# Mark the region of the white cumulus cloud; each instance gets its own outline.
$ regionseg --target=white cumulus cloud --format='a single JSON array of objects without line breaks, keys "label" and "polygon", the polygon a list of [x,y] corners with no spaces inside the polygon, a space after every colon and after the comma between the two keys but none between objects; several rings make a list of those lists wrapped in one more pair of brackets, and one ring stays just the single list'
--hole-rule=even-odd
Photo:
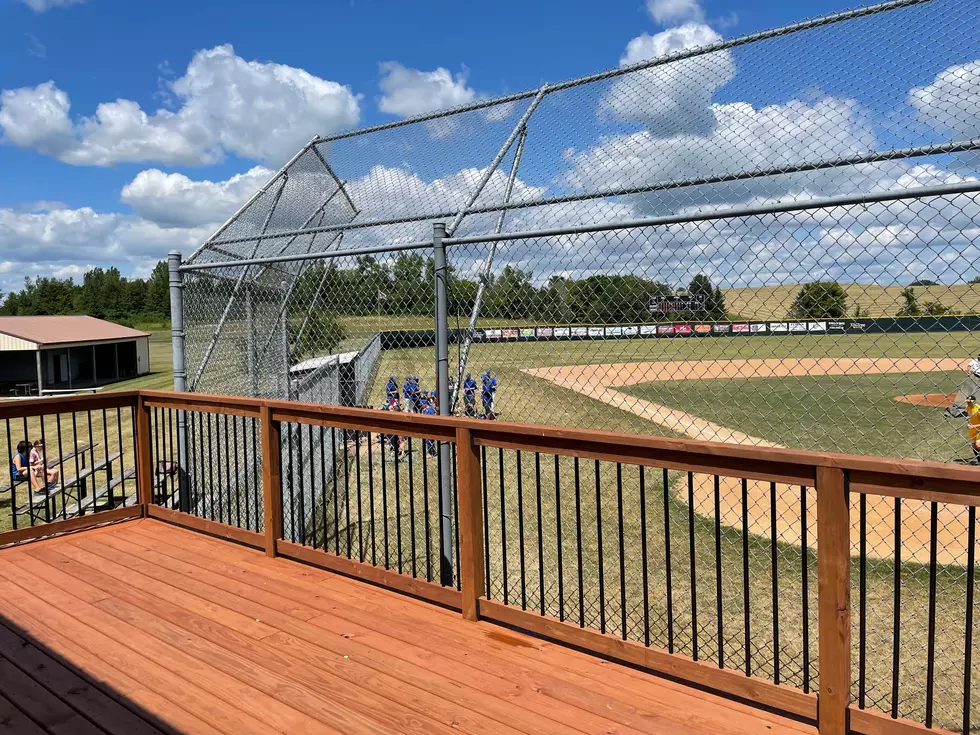
[{"label": "white cumulus cloud", "polygon": [[698,0],[647,0],[647,9],[651,17],[658,23],[665,25],[686,22],[702,22],[704,18],[704,13]]},{"label": "white cumulus cloud", "polygon": [[219,162],[226,153],[279,165],[316,134],[329,134],[356,124],[360,118],[359,99],[347,86],[317,77],[304,70],[279,64],[247,61],[236,55],[229,44],[196,53],[183,75],[168,86],[181,106],[175,111],[164,109],[149,114],[134,101],[122,99],[100,104],[92,116],[71,120],[69,96],[52,82],[0,92],[0,127],[3,142],[38,151],[75,165],[110,165],[121,162],[156,162],[172,165],[203,165]]},{"label": "white cumulus cloud", "polygon": [[911,90],[909,100],[921,119],[943,132],[952,131],[959,137],[972,138],[980,135],[980,59],[966,64],[952,66],[937,75],[931,84]]},{"label": "white cumulus cloud", "polygon": [[440,67],[432,71],[425,71],[408,68],[397,62],[391,61],[380,64],[381,76],[379,84],[382,95],[379,100],[379,109],[384,112],[402,117],[410,117],[471,102],[477,97],[476,92],[466,84],[466,77],[464,71],[454,76],[448,69]]},{"label": "white cumulus cloud", "polygon": [[144,170],[122,189],[121,200],[130,206],[143,218],[160,225],[187,227],[205,225],[226,220],[257,190],[274,174],[271,170],[257,165],[245,173],[236,175],[224,181],[193,180],[180,173],[165,173],[157,169]]},{"label": "white cumulus cloud", "polygon": [[[711,103],[715,92],[730,81],[735,73],[734,59],[728,50],[717,52],[652,67],[628,74],[615,80],[599,111],[611,113],[618,120],[641,123],[656,137],[669,137],[681,134],[709,135],[716,122]],[[643,34],[630,41],[620,61],[621,66],[658,58],[689,49],[706,46],[721,40],[721,36],[708,26],[700,23],[687,23],[653,35]]]}]

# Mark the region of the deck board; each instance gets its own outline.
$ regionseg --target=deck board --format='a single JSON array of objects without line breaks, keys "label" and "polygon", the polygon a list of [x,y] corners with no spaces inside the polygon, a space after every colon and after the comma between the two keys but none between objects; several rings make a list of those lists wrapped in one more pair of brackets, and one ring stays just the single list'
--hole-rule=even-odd
[{"label": "deck board", "polygon": [[813,735],[815,728],[484,622],[470,623],[458,614],[415,599],[151,519],[144,519],[0,551],[0,731],[100,733],[219,732],[231,735],[265,732],[663,733],[737,735],[774,734]]}]

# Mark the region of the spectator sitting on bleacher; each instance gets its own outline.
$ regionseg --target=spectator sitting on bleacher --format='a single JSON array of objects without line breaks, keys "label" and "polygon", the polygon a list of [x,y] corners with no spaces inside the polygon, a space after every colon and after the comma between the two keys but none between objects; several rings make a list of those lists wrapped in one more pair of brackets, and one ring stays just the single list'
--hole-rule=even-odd
[{"label": "spectator sitting on bleacher", "polygon": [[45,487],[49,488],[57,484],[60,475],[58,468],[46,468],[44,460],[44,444],[39,438],[33,442],[33,447],[30,452],[29,461],[32,472],[33,478],[32,484],[37,490]]},{"label": "spectator sitting on bleacher", "polygon": [[29,471],[28,442],[22,441],[17,444],[17,452],[11,457],[11,486],[29,479]]}]

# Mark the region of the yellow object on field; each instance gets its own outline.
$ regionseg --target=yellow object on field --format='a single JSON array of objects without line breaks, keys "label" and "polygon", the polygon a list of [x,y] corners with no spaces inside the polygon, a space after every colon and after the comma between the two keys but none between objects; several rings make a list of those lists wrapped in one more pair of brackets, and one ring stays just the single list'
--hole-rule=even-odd
[{"label": "yellow object on field", "polygon": [[967,404],[968,420],[969,421],[968,436],[971,442],[977,441],[980,437],[980,405],[974,404]]}]

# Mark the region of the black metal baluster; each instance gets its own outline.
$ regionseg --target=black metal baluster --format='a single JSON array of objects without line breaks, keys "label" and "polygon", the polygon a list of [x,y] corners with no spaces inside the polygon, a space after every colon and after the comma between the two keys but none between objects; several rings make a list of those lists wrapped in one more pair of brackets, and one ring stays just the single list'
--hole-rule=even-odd
[{"label": "black metal baluster", "polygon": [[231,484],[230,436],[228,422],[229,418],[228,414],[224,414],[221,418],[223,422],[223,428],[219,431],[223,435],[225,452],[224,456],[225,468],[225,478],[224,482],[225,492],[225,497],[227,500],[227,525],[233,525],[232,514],[233,507],[231,499],[232,495]]},{"label": "black metal baluster", "polygon": [[625,526],[624,521],[622,475],[622,464],[617,462],[616,468],[617,480],[618,529],[619,543],[620,600],[621,612],[621,631],[623,640],[627,639],[628,635],[627,626],[627,610],[625,568],[625,545],[624,534]]},{"label": "black metal baluster", "polygon": [[192,482],[189,482],[190,486],[189,491],[193,499],[191,504],[187,511],[193,514],[197,514],[199,485],[198,476],[199,464],[197,460],[197,453],[196,426],[195,413],[187,413],[190,441],[189,451],[190,459],[190,465],[192,469]]},{"label": "black metal baluster", "polygon": [[573,459],[574,478],[576,522],[577,559],[578,581],[579,626],[585,628],[584,596],[584,576],[582,530],[580,475],[579,459],[576,455]]},{"label": "black metal baluster", "polygon": [[[317,463],[316,459],[317,455],[317,445],[314,440],[314,429],[312,424],[306,424],[307,438],[307,442],[310,448],[309,464],[310,510],[311,527],[309,535],[311,541],[311,545],[314,550],[318,550],[318,531],[317,527],[318,523],[317,502],[317,482],[316,473]],[[320,444],[321,464],[323,448]],[[321,531],[325,536],[325,528]]]},{"label": "black metal baluster", "polygon": [[516,456],[517,498],[518,520],[519,560],[519,568],[521,599],[521,608],[527,610],[526,579],[526,572],[524,528],[523,485],[522,476],[523,472],[522,465],[522,453],[517,449]]},{"label": "black metal baluster", "polygon": [[413,437],[407,437],[408,457],[408,487],[409,509],[409,524],[412,578],[417,577],[416,532],[415,505],[414,498],[415,494],[414,479]]},{"label": "black metal baluster", "polygon": [[972,705],[971,696],[973,669],[972,664],[973,642],[974,606],[974,584],[976,557],[975,553],[976,539],[976,506],[968,506],[968,548],[966,592],[965,637],[964,664],[963,735],[968,735],[971,731],[971,709]]},{"label": "black metal baluster", "polygon": [[543,549],[543,518],[541,484],[541,472],[540,453],[535,451],[535,480],[537,535],[539,598],[539,610],[542,615],[546,615]]},{"label": "black metal baluster", "polygon": [[393,456],[394,461],[393,468],[394,481],[395,515],[396,544],[397,552],[397,569],[399,573],[403,572],[402,528],[401,517],[400,474],[400,452],[401,436],[394,437]]},{"label": "black metal baluster", "polygon": [[456,589],[461,590],[460,560],[459,545],[459,513],[458,500],[459,496],[458,489],[457,469],[458,465],[456,447],[455,443],[450,443],[451,463],[452,495],[454,544],[455,552],[454,560],[456,560],[454,570],[456,581]]},{"label": "black metal baluster", "polygon": [[604,548],[602,532],[603,527],[602,518],[601,486],[600,473],[600,460],[594,460],[594,474],[596,506],[597,550],[600,622],[600,632],[606,633],[606,604],[604,581]]},{"label": "black metal baluster", "polygon": [[503,449],[498,447],[498,472],[499,478],[500,500],[501,534],[502,564],[503,584],[503,600],[504,604],[508,604],[509,600],[509,578],[507,564],[506,510],[505,487],[505,473]]},{"label": "black metal baluster", "polygon": [[253,418],[250,422],[251,427],[252,449],[253,462],[251,463],[253,475],[253,487],[255,515],[255,523],[256,531],[264,530],[264,512],[260,509],[259,490],[260,483],[259,474],[259,453],[257,448],[258,444],[257,439],[258,419]]},{"label": "black metal baluster", "polygon": [[[63,463],[59,460],[59,474],[60,490],[62,509],[62,519],[67,519],[66,506],[66,493]],[[56,413],[56,430],[58,446],[58,453],[59,459],[63,454],[62,447],[63,443],[62,438],[61,415]],[[16,504],[12,499],[12,510],[16,510]],[[9,425],[8,427],[8,443],[9,441]]]},{"label": "black metal baluster", "polygon": [[894,505],[895,511],[895,547],[894,572],[894,608],[893,631],[891,711],[892,718],[898,718],[899,676],[901,628],[901,542],[901,517],[902,499],[896,496]]},{"label": "black metal baluster", "polygon": [[340,556],[339,502],[339,489],[337,483],[337,455],[338,447],[336,439],[336,427],[330,426],[331,442],[331,483],[333,498],[333,524],[332,531],[335,537],[334,541],[336,555]]},{"label": "black metal baluster", "polygon": [[[175,436],[173,430],[173,409],[166,409],[166,429],[169,442],[169,450],[167,458],[169,459],[170,463],[169,467],[176,467],[175,456]],[[179,481],[178,472],[168,472],[170,483],[170,501],[167,507],[173,507],[173,499],[176,494],[178,489],[177,484]],[[109,454],[108,445],[106,443],[106,453],[107,459]],[[107,479],[111,476],[111,473],[106,475]]]},{"label": "black metal baluster", "polygon": [[[81,455],[78,445],[77,418],[77,414],[73,411],[71,415],[72,425],[72,436],[74,441],[73,456],[75,472],[75,477],[78,478],[80,473],[79,464],[79,459]],[[75,488],[78,502],[80,505],[82,501],[80,486],[80,481],[76,479],[76,484]],[[33,509],[29,507],[29,513],[31,525],[35,525]],[[27,422],[25,418],[24,426],[25,430],[25,441],[27,437]],[[153,443],[151,440],[151,455],[153,451]],[[153,466],[152,457],[151,459],[151,467]]]},{"label": "black metal baluster", "polygon": [[365,559],[363,531],[362,481],[361,478],[361,465],[360,454],[361,432],[356,430],[354,436],[355,467],[356,477],[357,524],[358,526],[358,560],[363,563]]},{"label": "black metal baluster", "polygon": [[647,534],[647,515],[645,473],[645,467],[641,465],[637,468],[639,472],[639,489],[641,536],[641,568],[643,592],[643,607],[644,645],[650,646],[649,592],[648,559]]},{"label": "black metal baluster", "polygon": [[749,571],[749,535],[748,512],[748,482],[746,478],[742,478],[741,482],[742,498],[742,555],[743,577],[743,603],[744,625],[745,659],[745,676],[751,676],[752,669],[751,662],[750,588]]},{"label": "black metal baluster", "polygon": [[377,562],[376,545],[375,510],[374,478],[373,467],[373,444],[374,438],[370,431],[367,435],[368,481],[368,486],[370,510],[369,512],[370,526],[371,556],[371,564],[376,566]]},{"label": "black metal baluster", "polygon": [[801,486],[801,517],[802,577],[802,627],[803,649],[803,693],[810,693],[810,647],[809,624],[809,561],[808,538],[807,503],[807,492],[806,487]]},{"label": "black metal baluster", "polygon": [[[45,519],[48,523],[52,520],[52,516],[56,517],[58,512],[51,513],[52,500],[48,488],[47,462],[45,428],[45,417],[43,414],[38,417],[41,437],[41,483],[42,491],[45,496]],[[84,515],[84,510],[79,503],[80,515]],[[93,494],[95,489],[94,484],[94,472],[93,475]],[[93,504],[93,513],[95,509]]]},{"label": "black metal baluster", "polygon": [[[117,434],[118,449],[120,454],[120,481],[121,495],[123,499],[123,505],[125,505],[126,491],[126,463],[122,436],[121,417],[121,412],[118,406],[115,410],[116,414]],[[59,414],[58,421],[58,430],[59,454],[61,454],[61,423]],[[113,494],[110,490],[110,508],[115,506]],[[62,474],[62,485],[63,483],[63,471]]]},{"label": "black metal baluster", "polygon": [[[214,450],[214,444],[212,440],[211,429],[212,418],[210,412],[206,414],[207,432],[207,447],[206,462],[208,469],[210,512],[209,516],[211,520],[216,520],[216,513],[213,470],[215,465],[214,460],[208,461],[208,458],[213,458],[216,453]],[[220,518],[220,507],[217,511]]]},{"label": "black metal baluster", "polygon": [[[108,463],[105,477],[106,481],[106,489],[108,508],[112,509],[114,505],[112,498],[114,490],[111,486],[113,475],[111,463]],[[108,432],[108,421],[105,407],[102,411],[103,437],[107,459],[110,453],[110,442]],[[60,416],[55,416],[58,427],[58,456],[61,457],[60,434]],[[173,462],[173,449],[170,455]],[[120,453],[120,463],[123,457]],[[59,478],[61,475],[59,468]]]},{"label": "black metal baluster", "polygon": [[692,658],[697,662],[699,653],[698,641],[697,590],[696,565],[695,542],[694,526],[695,522],[693,482],[693,472],[688,472],[688,521],[689,543],[690,571],[692,627]]},{"label": "black metal baluster", "polygon": [[485,588],[487,592],[488,598],[492,596],[490,583],[491,577],[491,570],[489,526],[488,499],[487,454],[486,447],[481,445],[481,460],[482,482],[483,506],[484,534],[485,574]]},{"label": "black metal baluster", "polygon": [[297,444],[296,455],[298,467],[295,473],[298,480],[298,513],[294,515],[294,527],[299,532],[294,534],[294,542],[305,545],[307,536],[306,521],[305,475],[304,464],[303,424],[299,423],[291,427],[291,434],[295,431]]},{"label": "black metal baluster", "polygon": [[288,516],[290,519],[290,534],[289,538],[293,543],[297,543],[296,504],[293,482],[295,451],[294,453],[293,426],[290,424],[284,424],[285,432],[287,436],[287,443],[288,463],[286,472],[284,474],[287,491],[286,494],[289,501],[289,507]]},{"label": "black metal baluster", "polygon": [[[428,464],[426,447],[423,440],[421,455],[422,463],[423,495],[424,530],[425,538],[426,580],[432,582],[432,561],[431,538],[431,525],[429,501]],[[485,475],[484,477],[484,487],[485,485]]]},{"label": "black metal baluster", "polygon": [[[440,522],[438,528],[438,538],[440,553],[440,557],[442,557],[442,550],[447,540],[444,536],[444,531],[441,519],[450,511],[444,507],[442,488],[443,477],[442,468],[442,461],[441,442],[436,442],[436,471],[438,494],[438,507]],[[441,559],[440,564],[440,583],[443,583],[444,577],[442,572],[443,564]],[[450,569],[450,582],[452,573]]]},{"label": "black metal baluster", "polygon": [[557,562],[558,570],[558,590],[559,612],[559,620],[564,621],[565,617],[564,577],[563,570],[563,538],[561,521],[562,521],[561,487],[560,480],[560,456],[556,454],[554,458],[555,472],[554,470],[555,482],[556,532]]},{"label": "black metal baluster", "polygon": [[320,425],[318,428],[320,449],[320,508],[322,535],[321,544],[324,551],[329,551],[328,546],[329,533],[328,530],[328,509],[326,459],[327,448],[326,446],[324,426]]},{"label": "black metal baluster", "polygon": [[723,593],[721,539],[720,476],[714,475],[715,552],[716,602],[717,634],[718,640],[718,668],[724,668],[724,629],[722,597]]},{"label": "black metal baluster", "polygon": [[772,594],[773,638],[774,683],[779,684],[781,680],[780,651],[779,623],[778,576],[777,521],[776,496],[776,482],[771,482],[770,487],[770,543]]},{"label": "black metal baluster", "polygon": [[[239,416],[232,416],[232,427],[233,431],[232,442],[234,449],[235,496],[236,520],[236,525],[242,528],[242,507],[240,481],[240,469],[239,460],[240,448],[238,432],[238,428]],[[246,514],[245,528],[248,528],[248,519]],[[244,434],[244,417],[242,417],[243,427]]]},{"label": "black metal baluster", "polygon": [[[13,529],[17,529],[17,484],[12,476],[11,481],[11,524]],[[8,417],[5,421],[5,427],[8,451],[7,456],[13,458],[13,451],[12,453],[13,446],[11,436],[10,421]],[[28,487],[30,482],[30,471],[28,467]],[[60,414],[59,416],[59,431],[60,429]],[[30,495],[28,490],[28,496]]]},{"label": "black metal baluster", "polygon": [[[155,476],[161,462],[165,456],[166,445],[162,430],[163,421],[160,417],[164,410],[163,408],[153,407],[151,417],[152,415],[151,433],[153,440],[155,452],[155,457],[152,463],[153,471]],[[156,478],[154,475],[151,498],[155,504],[158,497]],[[161,483],[161,488],[165,490],[167,479],[165,475]],[[94,453],[92,457],[94,467]]]},{"label": "black metal baluster", "polygon": [[935,671],[936,618],[938,531],[938,504],[935,500],[930,505],[930,540],[929,591],[929,609],[927,643],[927,667],[925,713],[925,724],[927,728],[932,728],[933,722]]},{"label": "black metal baluster", "polygon": [[[352,556],[352,546],[351,525],[350,504],[351,496],[350,489],[349,466],[349,456],[348,458],[350,429],[342,429],[341,433],[343,448],[342,446],[341,458],[343,467],[344,487],[345,525],[345,537],[346,555],[349,560]],[[396,483],[397,481],[397,466],[396,468]]]},{"label": "black metal baluster", "polygon": [[389,537],[388,532],[388,515],[389,509],[387,495],[386,447],[389,435],[380,435],[380,444],[382,484],[383,526],[384,568],[390,569]]},{"label": "black metal baluster", "polygon": [[859,663],[858,682],[859,686],[858,701],[858,707],[863,710],[866,705],[867,630],[867,496],[862,492],[859,496]]},{"label": "black metal baluster", "polygon": [[665,541],[664,545],[665,551],[665,568],[668,636],[668,653],[674,653],[673,605],[672,582],[671,547],[670,506],[669,475],[665,467],[662,471],[663,499]]}]

